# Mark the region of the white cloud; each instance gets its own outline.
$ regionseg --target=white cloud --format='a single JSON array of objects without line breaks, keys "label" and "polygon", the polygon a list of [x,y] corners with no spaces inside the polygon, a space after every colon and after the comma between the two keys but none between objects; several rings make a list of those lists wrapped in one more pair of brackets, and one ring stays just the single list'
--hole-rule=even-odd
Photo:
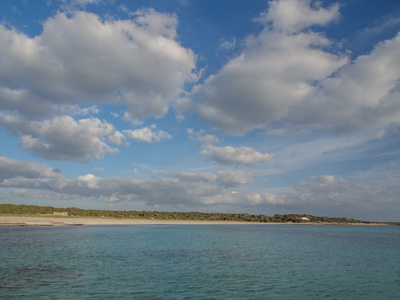
[{"label": "white cloud", "polygon": [[52,160],[75,160],[79,162],[89,162],[94,158],[100,158],[106,153],[111,153],[119,151],[107,145],[104,140],[115,132],[114,127],[106,121],[102,121],[96,118],[87,118],[76,121],[72,118],[68,116],[56,117],[52,119],[43,121],[31,121],[23,119],[21,116],[13,114],[4,115],[0,113],[0,123],[8,130],[21,138],[21,148],[27,150],[35,155]]},{"label": "white cloud", "polygon": [[262,20],[272,23],[275,30],[283,30],[292,33],[297,32],[312,25],[325,25],[330,22],[339,18],[339,4],[333,4],[330,8],[326,9],[320,6],[321,2],[314,2],[313,7],[311,0],[275,0],[270,2],[268,12],[262,15]]},{"label": "white cloud", "polygon": [[229,146],[222,147],[218,147],[211,145],[207,145],[204,149],[200,151],[200,154],[219,163],[229,165],[229,164],[238,165],[245,165],[249,166],[266,162],[270,160],[274,157],[274,154],[265,153],[261,153],[256,151],[252,148],[248,147],[240,147],[236,148]]},{"label": "white cloud", "polygon": [[344,217],[375,221],[393,221],[397,219],[400,212],[400,207],[398,201],[398,196],[400,189],[398,185],[399,177],[399,161],[387,165],[383,165],[345,177],[329,175],[311,176],[295,185],[278,190],[271,189],[269,193],[254,194],[252,198],[260,201],[252,203],[258,207],[268,207],[274,211],[279,211],[295,213],[307,213],[319,216]]},{"label": "white cloud", "polygon": [[338,5],[326,8],[307,0],[277,0],[271,2],[269,10],[260,16],[260,20],[264,21],[265,27],[258,35],[247,36],[245,47],[239,56],[231,60],[216,74],[212,75],[201,84],[194,87],[191,96],[193,106],[203,119],[211,123],[214,128],[226,133],[241,135],[256,128],[265,129],[269,135],[283,135],[301,133],[312,130],[320,130],[337,132],[350,131],[367,132],[373,135],[384,132],[385,128],[400,123],[400,102],[398,101],[400,88],[400,35],[377,44],[374,50],[367,55],[361,56],[351,62],[346,55],[336,54],[334,49],[336,45],[322,34],[314,32],[308,27],[312,25],[323,25],[339,18]]},{"label": "white cloud", "polygon": [[19,112],[27,116],[51,116],[57,113],[62,106],[79,103],[123,103],[133,119],[138,119],[152,116],[161,117],[168,111],[170,103],[177,99],[184,84],[196,77],[192,72],[195,67],[195,57],[191,50],[183,48],[175,39],[177,20],[175,16],[158,13],[153,10],[138,11],[130,20],[115,20],[103,21],[95,14],[84,12],[74,12],[70,18],[62,12],[43,22],[43,33],[33,38],[0,24],[0,98],[0,109]]},{"label": "white cloud", "polygon": [[[170,15],[156,12],[154,9],[147,9],[143,10],[139,10],[133,14],[137,16],[136,22],[143,27],[148,29],[152,33],[157,35],[161,34],[161,36],[166,37],[173,40],[177,37],[176,29],[178,22],[176,15]],[[179,61],[184,58],[178,57],[183,53],[179,51],[177,52],[174,51],[179,49],[170,48],[166,50],[166,54],[170,56],[174,59]],[[163,51],[163,49],[158,49],[155,51]],[[153,46],[157,46],[157,44],[153,44]],[[168,46],[167,44],[164,45]]]},{"label": "white cloud", "polygon": [[270,160],[274,157],[274,154],[264,153],[258,152],[252,148],[248,147],[241,147],[235,148],[230,146],[218,147],[211,144],[220,142],[217,136],[207,134],[203,129],[198,132],[194,132],[194,130],[189,128],[187,131],[189,138],[193,140],[197,140],[202,143],[202,148],[199,152],[199,154],[218,163],[228,165],[245,165],[247,166],[254,165],[266,162]]},{"label": "white cloud", "polygon": [[79,5],[95,4],[96,4],[102,1],[103,0],[73,0],[70,2],[75,3]]},{"label": "white cloud", "polygon": [[[67,11],[73,11],[77,9],[78,8],[83,8],[87,6],[88,5],[98,4],[102,2],[103,1],[104,3],[104,0],[60,0],[62,8]],[[48,3],[49,5],[49,0]]]},{"label": "white cloud", "polygon": [[[220,171],[217,175],[194,172],[196,173],[172,171],[154,171],[154,173],[163,174],[171,178],[121,178],[117,177],[105,178],[97,177],[91,174],[76,177],[71,180],[66,179],[61,175],[56,173],[52,169],[45,165],[12,160],[6,158],[2,159],[12,165],[14,171],[19,169],[14,167],[26,165],[36,172],[28,172],[26,168],[22,171],[9,174],[4,172],[2,187],[16,188],[12,194],[22,197],[34,196],[40,199],[74,199],[78,196],[85,197],[96,197],[116,201],[133,201],[144,202],[150,205],[183,205],[187,207],[194,205],[213,205],[224,204],[229,205],[241,203],[248,204],[248,199],[245,195],[234,193],[228,187],[243,184],[249,181],[254,175],[246,172],[238,171]],[[33,192],[28,189],[41,190],[44,192]],[[221,183],[224,187],[219,186]]]},{"label": "white cloud", "polygon": [[223,49],[227,50],[231,50],[235,48],[236,46],[236,39],[231,40],[233,41],[221,40],[220,48],[221,47]]},{"label": "white cloud", "polygon": [[12,159],[2,156],[0,156],[0,182],[6,179],[10,179],[16,177],[20,177],[20,176],[28,178],[52,178],[58,176],[60,172],[60,170],[50,167],[44,164],[35,163],[27,161],[16,160]]},{"label": "white cloud", "polygon": [[149,127],[146,127],[134,130],[123,130],[124,135],[128,138],[136,140],[143,142],[151,143],[155,142],[159,142],[162,140],[167,140],[172,138],[173,137],[166,132],[161,130],[156,130],[156,127],[157,126],[153,125]]},{"label": "white cloud", "polygon": [[353,63],[341,69],[336,75],[321,82],[321,87],[314,97],[311,97],[301,105],[293,109],[288,116],[298,126],[332,127],[338,130],[346,130],[350,131],[359,130],[367,131],[374,130],[378,132],[391,124],[398,124],[400,119],[400,102],[398,101],[400,94],[400,34],[392,39],[384,41],[377,45],[370,54],[358,57]]},{"label": "white cloud", "polygon": [[377,37],[381,34],[386,32],[394,28],[400,24],[400,17],[396,16],[387,15],[382,18],[381,17],[380,23],[374,26],[375,27],[366,28],[359,32],[357,36],[357,39],[362,41],[372,39]]},{"label": "white cloud", "polygon": [[237,186],[245,184],[252,180],[255,176],[255,174],[239,170],[227,170],[223,171],[219,171],[217,172],[219,184],[225,187],[237,187]]},{"label": "white cloud", "polygon": [[83,116],[95,114],[97,114],[101,111],[96,106],[92,106],[85,108],[81,108],[77,106],[74,112],[74,114],[79,115],[83,115]]},{"label": "white cloud", "polygon": [[[231,60],[216,74],[211,76],[201,85],[196,86],[191,93],[195,108],[203,119],[210,122],[214,127],[224,132],[237,135],[241,135],[255,128],[263,128],[270,122],[279,121],[286,117],[292,107],[301,103],[315,92],[315,83],[329,76],[347,63],[347,58],[323,51],[323,47],[327,47],[332,43],[327,38],[311,31],[305,32],[299,32],[294,34],[272,29],[267,26],[258,36],[249,36],[246,40],[246,46],[241,55]],[[310,10],[310,14],[317,13],[319,11]],[[268,16],[271,18],[272,11]]]},{"label": "white cloud", "polygon": [[24,198],[35,199],[56,200],[67,200],[76,199],[79,197],[76,195],[72,195],[56,193],[44,193],[32,192],[28,191],[25,189],[13,189],[15,190],[11,190],[12,195]]},{"label": "white cloud", "polygon": [[173,177],[179,179],[180,181],[199,182],[207,182],[212,183],[216,181],[217,177],[215,175],[204,173],[198,172],[194,172],[174,171],[153,171],[153,173],[156,173],[163,174],[169,177]]},{"label": "white cloud", "polygon": [[112,135],[108,136],[108,141],[111,143],[113,143],[119,146],[129,146],[129,144],[130,143],[126,142],[126,138],[121,132],[117,131],[115,131]]},{"label": "white cloud", "polygon": [[[297,185],[293,187],[293,191],[286,194],[285,197],[289,201],[287,203],[288,207],[310,211],[314,210],[320,213],[325,211],[334,216],[343,216],[360,217],[362,214],[372,220],[379,216],[389,220],[399,214],[399,207],[395,203],[397,199],[396,195],[400,192],[399,188],[393,184],[393,180],[377,185],[377,181],[372,178],[362,178],[354,176],[346,178],[339,178],[329,175],[323,175],[321,176],[313,176]],[[389,212],[390,210],[392,215],[382,216],[383,211]],[[360,210],[364,213],[359,214]]]},{"label": "white cloud", "polygon": [[[398,200],[400,189],[398,185],[399,179],[399,162],[393,162],[388,165],[383,165],[345,177],[340,177],[329,175],[313,176],[291,187],[272,189],[265,193],[249,192],[237,192],[229,188],[245,184],[253,178],[254,174],[236,170],[218,171],[215,175],[211,174],[170,171],[158,171],[154,172],[175,178],[122,178],[116,177],[102,178],[89,174],[76,177],[70,180],[65,179],[58,171],[46,165],[0,157],[0,165],[1,187],[15,188],[13,194],[21,197],[30,196],[40,199],[74,199],[78,197],[95,197],[99,199],[140,203],[145,203],[150,206],[166,207],[172,205],[171,207],[186,209],[213,206],[226,208],[233,207],[238,210],[267,211],[274,213],[281,211],[288,213],[307,213],[319,215],[339,216],[375,220],[396,220],[400,211]],[[36,192],[30,190],[43,190]]]},{"label": "white cloud", "polygon": [[222,171],[217,171],[216,174],[211,174],[199,172],[170,171],[153,171],[153,173],[167,175],[165,176],[176,178],[181,182],[203,182],[213,184],[217,184],[226,188],[231,187],[236,187],[245,184],[251,180],[256,176],[255,174],[239,170],[224,170]]},{"label": "white cloud", "polygon": [[309,140],[292,144],[292,143],[279,147],[279,151],[277,151],[274,160],[276,163],[274,169],[270,168],[264,168],[258,171],[263,175],[268,175],[307,168],[311,169],[320,164],[334,164],[337,162],[349,161],[356,157],[360,158],[366,155],[362,153],[368,152],[371,146],[368,144],[369,138],[365,135],[351,135],[338,137],[314,136]]},{"label": "white cloud", "polygon": [[219,141],[218,137],[213,135],[207,134],[204,130],[200,130],[200,131],[196,133],[191,129],[190,128],[186,130],[188,134],[190,139],[194,140],[195,139],[199,141],[201,143],[205,145],[208,145],[219,142]]},{"label": "white cloud", "polygon": [[157,179],[151,178],[146,179],[136,178],[104,178],[96,177],[92,174],[88,174],[83,176],[79,176],[71,180],[60,178],[56,180],[49,178],[40,179],[32,178],[17,178],[5,179],[0,185],[3,187],[16,187],[26,189],[39,189],[69,195],[78,195],[84,197],[101,197],[109,199],[111,197],[120,201],[143,201],[150,205],[161,204],[191,205],[196,203],[211,204],[218,202],[225,202],[229,200],[221,198],[221,193],[227,195],[231,194],[221,190],[219,186],[206,185],[198,182],[180,181],[176,179],[166,178],[161,178]]}]

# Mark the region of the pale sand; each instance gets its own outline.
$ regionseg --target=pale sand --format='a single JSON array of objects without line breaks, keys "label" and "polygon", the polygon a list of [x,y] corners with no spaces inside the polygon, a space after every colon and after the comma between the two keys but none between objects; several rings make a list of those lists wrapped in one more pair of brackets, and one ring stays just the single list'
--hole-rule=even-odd
[{"label": "pale sand", "polygon": [[166,224],[189,225],[223,224],[262,224],[260,223],[226,221],[208,221],[186,220],[158,220],[136,219],[123,219],[101,218],[58,217],[33,217],[11,216],[0,216],[0,226],[42,226],[65,225],[159,225]]},{"label": "pale sand", "polygon": [[310,222],[304,223],[293,223],[289,222],[285,223],[268,223],[229,221],[211,221],[189,220],[161,220],[139,219],[124,219],[80,217],[45,216],[30,217],[16,216],[0,216],[0,226],[42,226],[65,225],[141,225],[204,225],[227,224],[275,224],[310,225],[391,225],[386,223],[352,223],[343,224],[337,223],[314,223]]}]

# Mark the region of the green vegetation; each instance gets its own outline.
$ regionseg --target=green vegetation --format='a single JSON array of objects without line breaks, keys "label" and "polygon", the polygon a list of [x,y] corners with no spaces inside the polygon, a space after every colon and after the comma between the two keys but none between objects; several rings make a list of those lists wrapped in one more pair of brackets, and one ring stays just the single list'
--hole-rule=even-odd
[{"label": "green vegetation", "polygon": [[49,215],[67,213],[69,217],[120,218],[146,219],[165,220],[193,220],[216,221],[233,221],[254,222],[267,223],[265,222],[280,223],[285,223],[289,222],[296,223],[321,223],[344,224],[369,224],[372,222],[343,218],[321,217],[312,216],[307,214],[288,214],[284,215],[276,214],[272,217],[260,214],[260,215],[249,214],[245,213],[241,214],[219,213],[185,212],[169,212],[147,211],[124,211],[102,210],[82,209],[73,207],[67,208],[56,208],[48,206],[23,205],[5,204],[0,204],[0,215],[27,215],[32,216]]}]

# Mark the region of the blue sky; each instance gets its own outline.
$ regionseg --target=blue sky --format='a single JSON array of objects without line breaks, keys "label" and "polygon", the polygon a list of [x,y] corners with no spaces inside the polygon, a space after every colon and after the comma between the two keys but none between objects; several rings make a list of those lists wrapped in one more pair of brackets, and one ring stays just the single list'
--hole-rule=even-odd
[{"label": "blue sky", "polygon": [[380,221],[400,221],[400,146],[399,131],[400,107],[400,5],[398,1],[355,0],[341,1],[280,0],[266,1],[199,0],[153,1],[86,0],[2,1],[0,6],[0,202],[7,203],[122,210],[192,211],[268,214],[299,213]]}]

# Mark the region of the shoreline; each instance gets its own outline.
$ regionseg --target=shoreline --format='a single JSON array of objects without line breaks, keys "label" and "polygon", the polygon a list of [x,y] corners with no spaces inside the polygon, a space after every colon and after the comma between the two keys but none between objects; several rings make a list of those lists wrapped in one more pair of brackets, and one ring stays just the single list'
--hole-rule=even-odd
[{"label": "shoreline", "polygon": [[267,224],[265,223],[248,222],[230,221],[224,221],[180,220],[131,219],[124,218],[118,219],[109,218],[73,217],[62,217],[58,216],[54,217],[50,216],[42,217],[40,216],[36,217],[28,216],[30,217],[22,216],[0,216],[0,226],[48,226],[65,225],[69,226],[92,225],[204,225],[227,224]]},{"label": "shoreline", "polygon": [[252,224],[275,225],[280,224],[303,225],[361,225],[372,226],[379,225],[377,226],[391,225],[384,223],[371,223],[367,224],[363,223],[313,223],[309,222],[305,223],[295,223],[289,222],[285,223],[263,222],[228,221],[188,220],[166,220],[144,219],[119,219],[107,218],[75,217],[45,216],[0,216],[0,226],[58,226],[62,225],[67,226],[98,225],[239,225]]}]

